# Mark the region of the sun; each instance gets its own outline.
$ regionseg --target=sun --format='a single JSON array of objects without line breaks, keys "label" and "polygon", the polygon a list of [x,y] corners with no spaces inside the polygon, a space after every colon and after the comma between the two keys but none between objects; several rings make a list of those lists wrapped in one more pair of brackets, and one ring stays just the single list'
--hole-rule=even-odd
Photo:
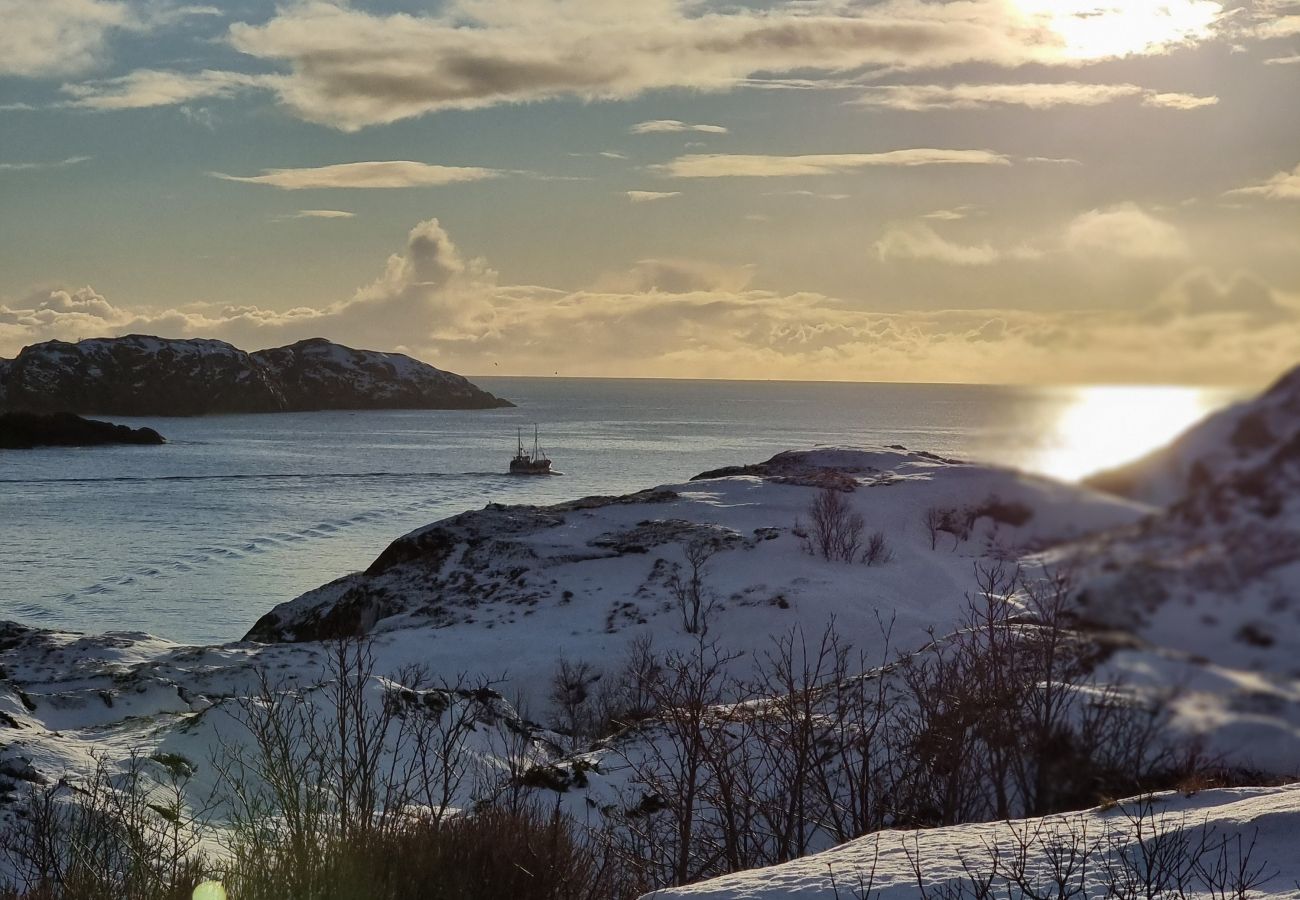
[{"label": "sun", "polygon": [[1222,4],[1211,0],[1064,0],[1008,0],[1016,13],[1033,28],[1044,29],[1066,58],[1082,61],[1158,52],[1180,44],[1201,40],[1210,36],[1223,13]]},{"label": "sun", "polygon": [[1055,423],[1048,430],[1050,436],[1032,468],[1061,479],[1073,481],[1102,470],[1128,462],[1164,445],[1205,416],[1216,405],[1214,393],[1191,387],[1163,386],[1098,386],[1076,389]]}]

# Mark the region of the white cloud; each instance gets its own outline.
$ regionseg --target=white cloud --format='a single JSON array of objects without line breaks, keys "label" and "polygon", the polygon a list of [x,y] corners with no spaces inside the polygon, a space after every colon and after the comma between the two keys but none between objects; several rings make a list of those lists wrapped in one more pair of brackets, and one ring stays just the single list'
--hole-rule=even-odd
[{"label": "white cloud", "polygon": [[490,179],[507,174],[498,170],[475,167],[452,167],[408,161],[366,161],[311,168],[269,169],[257,176],[238,176],[219,173],[210,173],[215,177],[230,181],[271,186],[284,190],[341,188],[387,189],[441,185]]},{"label": "white cloud", "polygon": [[178,5],[167,0],[0,0],[0,75],[34,78],[59,77],[81,74],[102,65],[108,55],[108,43],[115,32],[143,33],[175,24],[191,16],[220,14],[212,7]]},{"label": "white cloud", "polygon": [[670,192],[645,191],[641,190],[629,190],[624,193],[630,201],[634,203],[644,203],[668,199],[681,196],[681,192],[674,191]]},{"label": "white cloud", "polygon": [[830,200],[837,201],[849,199],[852,195],[845,193],[829,193],[806,190],[791,190],[787,191],[780,191],[766,192],[766,196],[787,196]]},{"label": "white cloud", "polygon": [[1133,259],[1180,259],[1189,255],[1190,250],[1180,231],[1173,225],[1149,214],[1133,203],[1125,203],[1105,209],[1095,209],[1076,217],[1065,229],[1065,248],[1079,254],[1105,253]]},{"label": "white cloud", "polygon": [[47,162],[0,162],[0,172],[7,171],[26,171],[68,167],[88,161],[93,157],[85,156],[73,156],[62,160]]},{"label": "white cloud", "polygon": [[916,260],[960,266],[985,266],[1009,260],[1025,261],[1039,259],[1045,254],[1042,250],[1026,245],[998,249],[987,242],[974,245],[957,243],[944,238],[928,225],[921,223],[916,224],[891,226],[875,244],[875,249],[881,261],[904,260]]},{"label": "white cloud", "polygon": [[1300,64],[1300,54],[1290,56],[1270,58],[1264,60],[1265,65],[1291,65]]},{"label": "white cloud", "polygon": [[993,106],[1023,106],[1034,109],[1045,109],[1060,106],[1096,106],[1123,99],[1140,98],[1145,105],[1184,110],[1200,108],[1218,103],[1218,97],[1204,97],[1179,93],[1162,93],[1132,84],[1100,84],[1073,82],[1057,83],[1014,83],[935,85],[910,84],[868,87],[854,103],[858,105],[913,111],[941,109],[983,109]]},{"label": "white cloud", "polygon": [[629,129],[630,134],[639,135],[658,133],[673,133],[692,132],[722,134],[728,134],[728,129],[722,126],[710,124],[692,124],[677,120],[655,120],[638,123]]},{"label": "white cloud", "polygon": [[1252,196],[1257,196],[1273,199],[1300,199],[1300,164],[1290,172],[1285,171],[1279,172],[1264,182],[1257,184],[1229,191],[1227,195]]},{"label": "white cloud", "polygon": [[944,221],[955,221],[965,219],[975,212],[976,208],[970,205],[963,205],[947,209],[936,210],[923,214],[920,218]]},{"label": "white cloud", "polygon": [[100,110],[132,109],[185,104],[199,99],[230,97],[239,92],[268,84],[268,77],[224,71],[207,70],[196,73],[183,73],[143,69],[118,78],[63,85],[62,91],[72,97],[68,104],[73,107]]},{"label": "white cloud", "polygon": [[133,19],[127,3],[114,0],[0,0],[0,75],[47,77],[85,71],[101,62],[109,33],[114,29],[128,26]]},{"label": "white cloud", "polygon": [[1257,28],[1255,33],[1259,38],[1268,39],[1287,38],[1300,35],[1300,15],[1285,15],[1275,17],[1266,21]]},{"label": "white cloud", "polygon": [[467,109],[556,98],[625,99],[653,90],[681,88],[715,92],[752,84],[755,76],[791,76],[817,87],[816,72],[832,77],[862,69],[933,70],[966,63],[1071,65],[1095,59],[1161,52],[1211,37],[1221,4],[1205,0],[1148,0],[1099,8],[1091,0],[1074,12],[1027,0],[965,0],[945,4],[920,0],[885,0],[870,4],[787,0],[754,7],[742,4],[719,6],[664,0],[613,4],[596,0],[450,0],[435,14],[387,14],[365,12],[339,0],[302,0],[282,6],[267,22],[233,24],[228,39],[241,53],[285,67],[287,74],[266,85],[299,117],[348,131],[449,109]]},{"label": "white cloud", "polygon": [[355,213],[347,211],[327,209],[306,209],[274,217],[277,220],[318,219],[349,219],[355,217]]},{"label": "white cloud", "polygon": [[984,150],[952,150],[919,148],[876,153],[829,154],[788,156],[721,154],[695,154],[682,156],[666,164],[651,167],[654,171],[667,176],[682,178],[743,177],[785,177],[838,174],[869,167],[910,167],[936,165],[1011,165],[1011,160],[1007,156]]},{"label": "white cloud", "polygon": [[874,246],[882,262],[897,259],[921,260],[966,266],[980,266],[989,265],[1000,260],[1003,255],[987,243],[976,245],[964,245],[950,242],[925,225],[913,225],[905,227],[891,227]]}]

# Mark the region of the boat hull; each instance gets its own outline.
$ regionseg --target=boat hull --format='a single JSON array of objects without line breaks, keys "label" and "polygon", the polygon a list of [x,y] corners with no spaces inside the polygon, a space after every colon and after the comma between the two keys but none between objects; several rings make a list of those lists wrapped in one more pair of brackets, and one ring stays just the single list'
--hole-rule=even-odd
[{"label": "boat hull", "polygon": [[513,460],[510,465],[510,474],[523,475],[547,475],[551,474],[551,464],[549,460],[530,461],[518,460]]}]

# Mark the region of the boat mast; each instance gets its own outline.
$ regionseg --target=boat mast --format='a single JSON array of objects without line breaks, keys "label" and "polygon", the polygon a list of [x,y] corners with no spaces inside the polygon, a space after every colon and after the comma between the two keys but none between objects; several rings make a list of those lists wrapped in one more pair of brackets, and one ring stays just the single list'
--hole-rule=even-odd
[{"label": "boat mast", "polygon": [[539,449],[539,426],[535,424],[535,436],[534,449],[532,458],[535,462],[538,459],[540,454]]},{"label": "boat mast", "polygon": [[524,457],[524,448],[522,442],[522,429],[521,427],[517,429],[517,440],[518,442],[517,457]]}]

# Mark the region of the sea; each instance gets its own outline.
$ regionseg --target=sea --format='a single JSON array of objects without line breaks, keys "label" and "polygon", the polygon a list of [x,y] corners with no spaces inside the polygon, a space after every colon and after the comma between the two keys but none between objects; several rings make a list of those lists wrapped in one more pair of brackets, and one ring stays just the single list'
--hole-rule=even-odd
[{"label": "sea", "polygon": [[[1073,480],[1152,450],[1207,413],[1240,397],[1239,392],[1188,387],[1046,387],[492,377],[474,381],[518,407],[484,411],[359,411],[114,420],[161,431],[168,445],[0,451],[0,619],[78,632],[142,631],[187,644],[235,641],[271,606],[369,564],[392,540],[422,525],[490,503],[547,503],[596,494],[618,494],[687,479],[710,468],[761,461],[786,448],[896,445]],[[531,447],[534,425],[558,475],[525,478],[505,474],[520,432]]]}]

